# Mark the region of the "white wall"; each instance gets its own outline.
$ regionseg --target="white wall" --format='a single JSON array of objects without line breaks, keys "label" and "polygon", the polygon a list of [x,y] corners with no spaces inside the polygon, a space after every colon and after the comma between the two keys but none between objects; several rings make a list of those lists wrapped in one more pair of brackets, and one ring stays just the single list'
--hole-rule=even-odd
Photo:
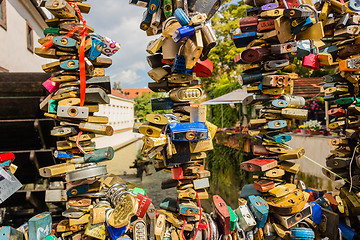
[{"label": "white wall", "polygon": [[94,115],[99,116],[108,116],[109,118],[109,122],[108,124],[112,126],[114,130],[115,131],[133,127],[134,121],[134,102],[129,100],[124,99],[111,95],[109,95],[110,99],[110,104],[102,105],[104,104],[100,105],[99,111]]},{"label": "white wall", "polygon": [[[33,28],[33,35],[34,47],[41,47],[37,40],[43,36],[43,27],[45,27],[45,22],[30,1],[26,0],[6,0],[7,31],[0,27],[0,65],[11,72],[42,72],[41,65],[53,61],[51,60],[42,58],[31,52],[27,48],[26,19]],[[42,23],[42,26],[39,24]]]},{"label": "white wall", "polygon": [[[330,150],[335,149],[327,143],[328,141],[333,138],[329,137],[325,137],[320,135],[319,136],[315,136],[299,134],[292,134],[292,140],[287,144],[293,148],[298,148],[302,147],[305,148],[305,155],[319,164],[326,167],[326,157],[330,154]],[[330,187],[329,184],[330,180],[322,172],[322,167],[303,157],[295,162],[301,164],[300,171],[308,175],[317,177],[319,185],[330,190],[336,186],[342,185],[342,181],[333,182]]]}]

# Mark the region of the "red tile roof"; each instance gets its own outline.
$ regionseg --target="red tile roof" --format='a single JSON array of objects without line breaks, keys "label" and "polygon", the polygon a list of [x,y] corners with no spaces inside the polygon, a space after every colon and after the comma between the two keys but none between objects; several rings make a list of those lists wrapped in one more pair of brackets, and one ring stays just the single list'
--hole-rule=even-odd
[{"label": "red tile roof", "polygon": [[320,93],[321,88],[319,84],[323,82],[322,78],[300,78],[294,80],[294,94],[305,98],[312,97],[316,95],[323,95],[323,93]]},{"label": "red tile roof", "polygon": [[152,92],[149,88],[126,88],[128,89],[124,89],[118,90],[112,89],[111,94],[119,97],[129,99],[133,99],[137,97],[137,96],[141,96],[144,94],[148,94]]}]

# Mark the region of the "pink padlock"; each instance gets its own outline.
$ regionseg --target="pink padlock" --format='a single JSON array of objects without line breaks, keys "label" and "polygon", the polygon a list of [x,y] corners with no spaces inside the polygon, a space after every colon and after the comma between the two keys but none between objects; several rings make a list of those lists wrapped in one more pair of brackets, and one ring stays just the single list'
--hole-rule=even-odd
[{"label": "pink padlock", "polygon": [[115,54],[120,48],[120,44],[114,41],[107,37],[106,37],[103,39],[104,45],[102,52],[105,55],[109,57]]},{"label": "pink padlock", "polygon": [[51,93],[52,93],[59,89],[60,83],[56,82],[55,82],[51,80],[54,77],[51,77],[44,82],[41,84]]},{"label": "pink padlock", "polygon": [[[303,58],[302,66],[308,68],[312,69],[317,70],[319,69],[320,63],[318,54],[314,54],[313,51],[313,49],[311,49],[311,53]],[[316,48],[317,50],[317,47]],[[318,50],[317,51],[318,53]]]}]

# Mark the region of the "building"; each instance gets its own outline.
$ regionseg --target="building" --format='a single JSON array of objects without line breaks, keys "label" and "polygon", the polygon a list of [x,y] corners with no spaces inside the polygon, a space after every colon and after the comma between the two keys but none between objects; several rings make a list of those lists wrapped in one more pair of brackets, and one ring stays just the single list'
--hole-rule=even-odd
[{"label": "building", "polygon": [[111,136],[97,136],[94,140],[97,148],[107,147],[109,146],[113,147],[115,151],[114,160],[106,162],[108,172],[115,174],[136,173],[136,169],[130,169],[129,166],[132,165],[138,152],[142,145],[142,141],[139,141],[143,135],[133,132],[134,118],[134,101],[118,97],[114,95],[112,89],[112,94],[109,95],[110,103],[105,105],[104,104],[100,105],[99,111],[94,115],[99,116],[106,116],[110,119],[108,125],[112,126],[114,130],[114,134]]},{"label": "building", "polygon": [[129,99],[134,99],[139,96],[141,96],[144,94],[150,94],[153,92],[148,88],[124,88],[120,90],[113,90],[112,93],[114,95],[122,98]]},{"label": "building", "polygon": [[36,0],[0,0],[0,53],[0,72],[42,72],[41,65],[52,61],[38,56],[34,53],[34,47],[41,47],[37,40],[43,37],[43,31],[47,26],[45,22],[49,15],[46,9],[39,7]]}]

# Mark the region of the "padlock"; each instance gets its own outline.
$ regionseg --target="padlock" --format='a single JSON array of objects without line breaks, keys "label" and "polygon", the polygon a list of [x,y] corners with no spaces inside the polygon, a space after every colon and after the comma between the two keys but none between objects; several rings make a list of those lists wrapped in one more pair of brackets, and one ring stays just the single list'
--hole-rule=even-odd
[{"label": "padlock", "polygon": [[175,102],[184,102],[194,100],[196,100],[202,97],[203,93],[201,89],[202,88],[194,87],[191,87],[187,88],[176,88],[172,90],[171,89],[170,95],[169,93],[171,99]]},{"label": "padlock", "polygon": [[46,1],[45,6],[45,8],[51,12],[55,17],[62,19],[70,18],[74,18],[76,17],[76,13],[75,9],[68,4],[65,0],[49,0],[51,1]]},{"label": "padlock", "polygon": [[275,24],[276,34],[278,39],[280,43],[284,43],[292,39],[293,37],[291,31],[290,22],[284,17],[280,17],[276,19],[275,20]]},{"label": "padlock", "polygon": [[254,7],[250,8],[247,8],[246,11],[246,16],[254,16],[258,15],[258,14],[261,10],[261,8],[259,7]]},{"label": "padlock", "polygon": [[29,240],[38,240],[42,239],[51,234],[52,228],[52,219],[50,213],[46,212],[43,212],[29,219],[29,223],[28,234]]},{"label": "padlock", "polygon": [[274,54],[283,54],[297,51],[297,46],[296,42],[291,42],[282,44],[271,45],[271,53]]},{"label": "padlock", "polygon": [[252,32],[257,30],[257,26],[259,22],[258,21],[258,16],[254,16],[252,17],[248,17],[240,18],[239,21],[240,29],[242,33],[247,32]]},{"label": "padlock", "polygon": [[256,180],[258,181],[254,181],[254,186],[258,191],[262,192],[266,192],[274,188],[275,187],[275,183],[273,181],[267,180]]},{"label": "padlock", "polygon": [[267,220],[269,211],[269,207],[265,200],[262,198],[258,196],[254,196],[252,195],[248,197],[248,202],[247,204],[249,208],[253,214],[257,223],[256,227],[260,228],[264,227]]},{"label": "padlock", "polygon": [[281,216],[280,214],[276,213],[273,214],[274,217],[278,220],[281,225],[288,229],[289,229],[294,226],[298,223],[311,216],[311,207],[309,204],[305,204],[305,206],[300,212],[287,216]]},{"label": "padlock", "polygon": [[313,11],[306,9],[300,6],[299,8],[291,8],[285,9],[283,14],[285,17],[292,18],[303,18],[310,17],[313,13]]},{"label": "padlock", "polygon": [[94,36],[90,36],[90,37],[92,40],[92,45],[90,49],[86,52],[86,58],[87,56],[90,60],[94,60],[101,55],[104,45],[105,45],[104,42],[97,37]]},{"label": "padlock", "polygon": [[237,48],[242,48],[247,46],[251,41],[255,40],[257,36],[257,32],[255,31],[253,32],[248,32],[236,35],[233,35],[232,40],[233,38],[234,43]]},{"label": "padlock", "polygon": [[270,31],[275,29],[275,23],[274,19],[268,19],[270,20],[259,21],[257,25],[257,31],[260,32],[265,32]]},{"label": "padlock", "polygon": [[208,59],[201,61],[201,57],[197,62],[193,70],[197,77],[209,77],[213,74],[212,73],[214,67],[212,62]]},{"label": "padlock", "polygon": [[188,16],[186,14],[182,8],[177,8],[174,13],[174,15],[175,17],[182,26],[189,25],[190,20]]},{"label": "padlock", "polygon": [[297,35],[301,33],[306,31],[308,29],[314,24],[311,18],[309,17],[305,17],[307,18],[295,18],[290,20],[290,24],[291,30],[293,34]]},{"label": "padlock", "polygon": [[246,171],[251,172],[259,172],[266,171],[270,169],[275,168],[277,165],[277,161],[274,159],[253,159],[241,163],[240,166],[240,168]]},{"label": "padlock", "polygon": [[103,54],[109,57],[115,54],[120,48],[120,44],[116,42],[108,37],[104,37],[103,40],[104,45],[102,50],[102,54]]},{"label": "padlock", "polygon": [[[148,73],[148,76],[154,80],[155,82],[159,82],[166,77],[169,73],[167,70],[162,67],[152,68]],[[174,65],[175,67],[175,64]]]},{"label": "padlock", "polygon": [[[161,36],[161,37],[155,40],[149,42],[149,43],[146,50],[148,53],[153,55],[154,54],[159,51],[162,46],[163,46],[164,42],[165,39],[167,39],[163,36]],[[165,58],[165,55],[164,56]]]},{"label": "padlock", "polygon": [[214,216],[215,220],[219,225],[219,232],[222,234],[226,235],[230,234],[230,214],[229,209],[228,209],[226,204],[223,199],[219,196],[218,195],[214,195],[213,197],[214,209]]},{"label": "padlock", "polygon": [[24,238],[24,234],[16,229],[12,227],[8,226],[2,226],[4,227],[0,227],[0,233],[4,240],[23,240]]},{"label": "padlock", "polygon": [[164,0],[163,3],[163,9],[165,17],[168,18],[172,16],[173,14],[173,5],[172,1],[166,0]]},{"label": "padlock", "polygon": [[189,0],[189,9],[191,9],[195,12],[205,13],[208,17],[207,19],[209,20],[219,9],[221,5],[226,1],[222,0],[213,0],[205,2],[197,0],[195,2],[194,0],[191,4]]},{"label": "padlock", "polygon": [[353,58],[349,59],[343,60],[339,62],[339,70],[342,71],[356,71],[360,70],[360,58]]},{"label": "padlock", "polygon": [[185,43],[184,47],[184,51],[186,66],[187,69],[193,69],[200,57],[204,46],[203,41],[201,30],[197,29],[195,33],[194,37],[189,38]]},{"label": "padlock", "polygon": [[202,27],[201,30],[203,37],[203,46],[204,44],[202,55],[200,56],[200,60],[204,62],[207,58],[208,54],[213,47],[215,47],[217,39],[215,34],[210,23],[206,22]]},{"label": "padlock", "polygon": [[244,62],[249,63],[253,63],[263,61],[268,57],[270,53],[268,49],[269,48],[263,47],[258,48],[252,47],[245,50],[241,53],[241,58]]},{"label": "padlock", "polygon": [[262,6],[261,5],[261,10],[264,11],[266,11],[278,8],[279,6],[279,4],[277,3],[269,3],[267,4],[266,4]]},{"label": "padlock", "polygon": [[303,58],[302,66],[304,66],[304,67],[316,70],[319,69],[319,65],[320,63],[318,53],[318,49],[319,48],[315,47],[317,51],[315,55],[312,48],[311,51],[311,53]]}]

